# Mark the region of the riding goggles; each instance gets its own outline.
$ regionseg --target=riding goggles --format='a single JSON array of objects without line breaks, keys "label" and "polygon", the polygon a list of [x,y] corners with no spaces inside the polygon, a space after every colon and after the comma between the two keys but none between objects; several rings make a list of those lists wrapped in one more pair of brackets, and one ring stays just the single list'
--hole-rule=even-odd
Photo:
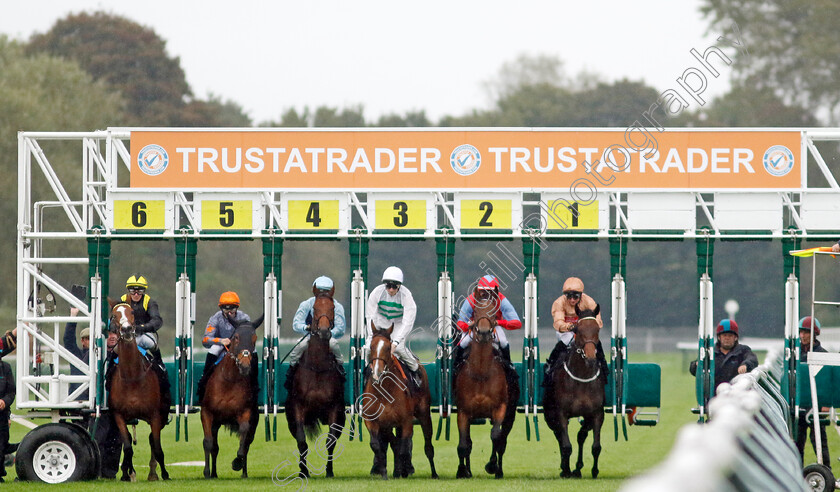
[{"label": "riding goggles", "polygon": [[223,311],[232,311],[238,309],[238,306],[234,305],[222,305],[224,306],[220,306]]},{"label": "riding goggles", "polygon": [[399,288],[401,284],[396,282],[386,282],[385,285],[387,289],[397,289]]},{"label": "riding goggles", "polygon": [[582,292],[574,291],[565,291],[563,294],[565,295],[567,299],[575,300],[576,299],[580,299],[582,295]]},{"label": "riding goggles", "polygon": [[128,290],[131,293],[144,293],[146,289],[141,287],[129,287]]}]

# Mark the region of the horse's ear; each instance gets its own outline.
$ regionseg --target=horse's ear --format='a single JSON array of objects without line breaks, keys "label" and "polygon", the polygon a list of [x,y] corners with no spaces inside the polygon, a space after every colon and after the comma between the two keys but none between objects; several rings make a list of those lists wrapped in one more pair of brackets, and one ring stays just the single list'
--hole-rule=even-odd
[{"label": "horse's ear", "polygon": [[264,321],[264,314],[263,314],[254,321],[252,321],[252,325],[256,330]]},{"label": "horse's ear", "polygon": [[392,323],[390,327],[386,330],[386,332],[389,338],[391,337],[394,327],[394,323]]},{"label": "horse's ear", "polygon": [[575,308],[575,312],[579,318],[581,314],[581,312],[579,308],[580,303],[578,303],[577,305],[576,303],[574,310]]},{"label": "horse's ear", "polygon": [[334,298],[335,286],[334,286],[330,289],[329,294],[330,298]]},{"label": "horse's ear", "polygon": [[600,312],[600,304],[596,303],[596,306],[594,310],[593,311],[593,316],[597,316]]},{"label": "horse's ear", "polygon": [[107,297],[107,299],[109,306],[110,310],[113,310],[114,306],[120,302],[109,297]]}]

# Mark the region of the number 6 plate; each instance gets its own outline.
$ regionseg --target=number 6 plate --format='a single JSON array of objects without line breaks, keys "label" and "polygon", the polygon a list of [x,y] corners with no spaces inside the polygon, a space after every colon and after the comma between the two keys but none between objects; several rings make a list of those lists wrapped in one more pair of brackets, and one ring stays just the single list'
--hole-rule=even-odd
[{"label": "number 6 plate", "polygon": [[107,205],[107,225],[116,232],[149,232],[172,231],[174,214],[172,194],[159,192],[144,192],[140,194],[133,190],[128,192],[111,191],[108,196]]}]

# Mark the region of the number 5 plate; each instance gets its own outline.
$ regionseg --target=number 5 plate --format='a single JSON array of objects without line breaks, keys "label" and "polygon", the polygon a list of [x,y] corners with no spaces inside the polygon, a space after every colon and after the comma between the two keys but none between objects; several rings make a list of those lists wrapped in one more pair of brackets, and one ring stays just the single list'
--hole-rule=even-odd
[{"label": "number 5 plate", "polygon": [[194,197],[195,213],[202,231],[211,232],[246,232],[259,231],[264,228],[264,216],[261,198],[259,194],[231,194],[209,193],[196,193]]},{"label": "number 5 plate", "polygon": [[173,200],[171,194],[162,192],[147,192],[139,193],[134,190],[124,192],[116,191],[109,192],[107,203],[107,221],[108,227],[117,232],[149,232],[172,231],[174,216]]}]

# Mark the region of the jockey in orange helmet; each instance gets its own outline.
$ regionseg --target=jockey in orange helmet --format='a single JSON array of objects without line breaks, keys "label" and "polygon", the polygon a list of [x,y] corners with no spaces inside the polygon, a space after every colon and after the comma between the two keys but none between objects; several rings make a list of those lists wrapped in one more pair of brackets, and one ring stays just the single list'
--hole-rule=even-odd
[{"label": "jockey in orange helmet", "polygon": [[[211,373],[217,362],[221,359],[230,343],[238,323],[251,321],[249,315],[239,310],[240,304],[240,299],[237,293],[232,291],[227,291],[220,295],[218,306],[219,310],[210,317],[202,341],[203,346],[208,349],[203,372],[198,384],[197,394],[200,402],[203,397],[205,387]],[[253,367],[252,373],[256,373],[257,369]]]}]

